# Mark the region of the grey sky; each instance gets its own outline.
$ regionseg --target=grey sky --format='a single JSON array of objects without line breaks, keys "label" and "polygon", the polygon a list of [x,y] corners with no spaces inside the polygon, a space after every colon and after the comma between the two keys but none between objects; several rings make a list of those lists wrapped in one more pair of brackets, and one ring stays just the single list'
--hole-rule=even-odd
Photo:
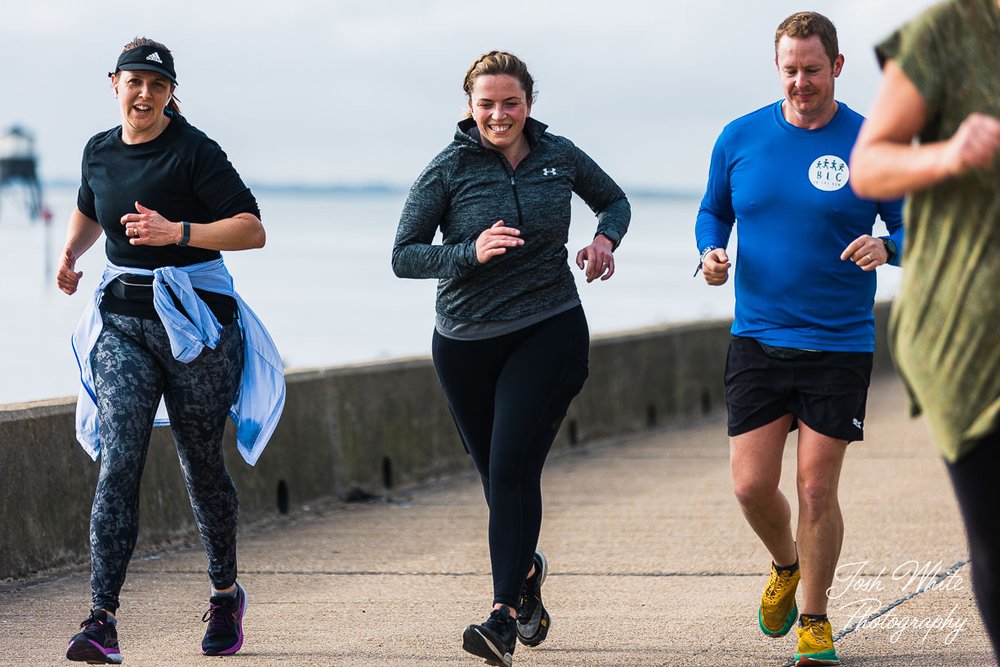
[{"label": "grey sky", "polygon": [[118,124],[118,110],[106,76],[123,44],[138,34],[164,41],[174,52],[180,85],[177,92],[186,117],[220,143],[248,182],[311,183],[382,181],[406,186],[450,139],[464,104],[460,86],[466,68],[480,53],[495,48],[511,50],[529,63],[539,94],[531,114],[587,151],[624,186],[701,189],[712,143],[725,122],[781,97],[773,60],[773,31],[782,18],[799,9],[820,10],[837,24],[846,64],[836,96],[861,113],[869,111],[879,79],[871,46],[931,1],[814,0],[810,3],[774,0],[756,2],[616,0],[512,0],[494,5],[453,0],[287,1],[178,0],[162,3],[2,0],[0,15],[0,130],[18,122],[36,133],[44,178],[77,179],[82,146],[92,134]]}]

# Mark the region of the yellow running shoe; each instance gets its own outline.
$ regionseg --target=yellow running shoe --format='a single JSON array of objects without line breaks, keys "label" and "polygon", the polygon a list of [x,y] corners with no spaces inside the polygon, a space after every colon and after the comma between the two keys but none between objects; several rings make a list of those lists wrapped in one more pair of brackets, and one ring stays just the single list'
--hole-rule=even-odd
[{"label": "yellow running shoe", "polygon": [[796,620],[798,613],[795,597],[796,590],[800,579],[800,572],[797,568],[791,572],[786,570],[778,571],[773,562],[772,564],[769,582],[762,597],[758,615],[760,629],[767,635],[774,637],[781,637],[787,634]]},{"label": "yellow running shoe", "polygon": [[840,665],[834,646],[831,623],[826,619],[818,620],[803,614],[798,630],[798,645],[795,657],[795,663],[796,667],[805,666]]}]

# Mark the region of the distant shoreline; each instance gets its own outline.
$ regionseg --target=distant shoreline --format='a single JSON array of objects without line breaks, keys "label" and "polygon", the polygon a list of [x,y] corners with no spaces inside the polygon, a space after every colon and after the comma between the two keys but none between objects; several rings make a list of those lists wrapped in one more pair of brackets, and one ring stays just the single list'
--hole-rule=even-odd
[{"label": "distant shoreline", "polygon": [[[250,186],[255,192],[282,195],[312,196],[402,196],[408,192],[410,186],[379,182],[355,184],[340,183],[320,184],[297,184],[258,182],[250,182]],[[693,191],[665,188],[638,187],[634,188],[624,187],[625,192],[630,198],[674,200],[700,198],[702,193]],[[56,179],[43,182],[43,189],[76,189],[79,185],[79,181]]]}]

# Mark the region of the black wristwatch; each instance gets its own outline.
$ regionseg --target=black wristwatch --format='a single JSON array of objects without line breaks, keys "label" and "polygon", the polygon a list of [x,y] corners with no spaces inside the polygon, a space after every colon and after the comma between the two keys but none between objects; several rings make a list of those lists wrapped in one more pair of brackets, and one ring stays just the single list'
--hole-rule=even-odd
[{"label": "black wristwatch", "polygon": [[894,260],[898,253],[898,249],[896,244],[891,238],[885,237],[880,237],[883,243],[887,253],[887,262],[885,263],[890,263]]},{"label": "black wristwatch", "polygon": [[175,245],[182,246],[188,246],[190,239],[190,222],[186,221],[182,221],[182,237],[180,241]]}]

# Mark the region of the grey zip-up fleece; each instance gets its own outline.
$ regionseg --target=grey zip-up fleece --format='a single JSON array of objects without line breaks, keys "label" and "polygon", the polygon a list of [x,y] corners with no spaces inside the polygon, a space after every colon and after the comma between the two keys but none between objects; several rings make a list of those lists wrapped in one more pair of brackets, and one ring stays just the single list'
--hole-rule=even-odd
[{"label": "grey zip-up fleece", "polygon": [[[628,227],[631,213],[625,193],[591,158],[566,139],[546,132],[547,126],[529,117],[524,128],[531,150],[514,172],[503,154],[480,144],[474,119],[460,121],[453,142],[435,157],[413,184],[402,212],[392,254],[392,268],[399,278],[439,278],[436,312],[458,322],[508,321],[540,313],[579,297],[568,262],[567,246],[572,193],[577,193],[598,216],[597,231],[618,246]],[[520,230],[525,245],[513,248],[481,265],[476,258],[475,243],[480,234],[499,220]],[[443,245],[431,245],[438,227],[442,231]]]}]

